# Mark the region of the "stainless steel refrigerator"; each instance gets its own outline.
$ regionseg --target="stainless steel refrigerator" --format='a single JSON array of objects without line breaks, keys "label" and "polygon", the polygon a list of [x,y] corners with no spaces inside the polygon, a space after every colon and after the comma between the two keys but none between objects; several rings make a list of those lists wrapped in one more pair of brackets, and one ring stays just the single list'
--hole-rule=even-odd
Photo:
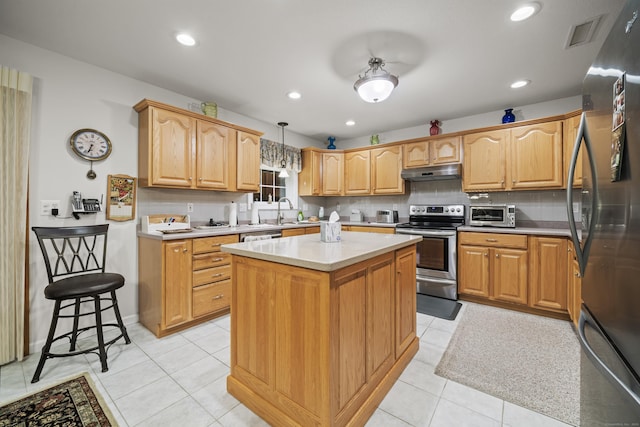
[{"label": "stainless steel refrigerator", "polygon": [[581,426],[640,426],[640,142],[640,0],[631,0],[622,10],[596,59],[588,71],[583,84],[583,113],[569,178],[572,183],[578,149],[582,145],[583,169],[581,240],[577,236],[573,212],[573,191],[567,190],[567,209],[581,272],[583,301],[578,330],[582,348],[581,365]]}]

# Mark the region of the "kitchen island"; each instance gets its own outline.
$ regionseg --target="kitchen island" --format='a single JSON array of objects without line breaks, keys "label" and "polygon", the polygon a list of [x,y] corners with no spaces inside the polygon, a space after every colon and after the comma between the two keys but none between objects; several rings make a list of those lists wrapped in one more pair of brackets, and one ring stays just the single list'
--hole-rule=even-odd
[{"label": "kitchen island", "polygon": [[272,425],[334,426],[364,425],[417,351],[416,318],[415,246],[421,236],[343,232],[341,242],[323,243],[317,234],[223,245],[221,250],[232,254],[231,345],[231,373],[227,380],[227,391]]}]

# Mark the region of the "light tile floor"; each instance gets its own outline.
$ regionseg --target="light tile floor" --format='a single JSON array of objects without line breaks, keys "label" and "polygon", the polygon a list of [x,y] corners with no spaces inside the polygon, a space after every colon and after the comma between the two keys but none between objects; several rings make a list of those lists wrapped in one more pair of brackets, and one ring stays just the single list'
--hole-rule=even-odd
[{"label": "light tile floor", "polygon": [[[267,424],[226,392],[226,377],[229,373],[230,317],[226,316],[159,340],[140,324],[128,325],[128,331],[133,343],[125,345],[121,342],[113,345],[108,353],[109,371],[102,374],[97,356],[92,354],[60,359],[48,359],[38,384],[29,383],[40,355],[35,353],[20,363],[13,363],[0,367],[0,404],[41,388],[48,384],[80,372],[88,371],[121,426],[266,426]],[[367,423],[368,427],[413,426],[447,427],[451,426],[568,427],[564,423],[435,375],[434,371],[465,309],[464,302],[460,313],[453,322],[421,314],[417,317],[418,334],[420,338],[420,350]]]}]

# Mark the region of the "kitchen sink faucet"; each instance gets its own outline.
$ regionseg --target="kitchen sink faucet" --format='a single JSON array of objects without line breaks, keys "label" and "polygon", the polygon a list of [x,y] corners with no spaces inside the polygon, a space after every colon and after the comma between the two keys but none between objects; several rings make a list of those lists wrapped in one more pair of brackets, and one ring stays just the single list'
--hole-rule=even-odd
[{"label": "kitchen sink faucet", "polygon": [[282,224],[282,218],[280,210],[280,202],[285,201],[287,201],[289,204],[289,209],[293,210],[293,205],[291,201],[287,198],[285,197],[283,197],[279,199],[277,203],[278,204],[277,217],[277,224],[280,225]]}]

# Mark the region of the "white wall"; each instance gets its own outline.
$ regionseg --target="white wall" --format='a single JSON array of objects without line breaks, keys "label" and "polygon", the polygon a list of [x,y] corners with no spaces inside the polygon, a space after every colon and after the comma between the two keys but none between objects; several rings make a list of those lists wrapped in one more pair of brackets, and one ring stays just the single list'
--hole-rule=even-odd
[{"label": "white wall", "polygon": [[[67,226],[107,222],[104,213],[84,215],[79,221],[71,217],[69,201],[72,191],[80,191],[84,197],[103,197],[106,191],[107,174],[126,174],[137,177],[137,114],[132,107],[144,97],[184,108],[191,103],[200,101],[136,80],[0,35],[0,61],[2,65],[32,74],[34,78],[32,138],[30,156],[29,191],[29,226]],[[121,311],[127,323],[137,321],[137,250],[136,227],[138,221],[118,222],[110,222],[108,268],[124,275],[128,281],[118,295]],[[29,257],[30,297],[30,351],[39,351],[47,333],[53,304],[44,298],[43,291],[47,281],[42,258],[34,236],[30,233]],[[98,177],[94,181],[86,178],[90,163],[78,158],[70,151],[69,138],[74,131],[83,127],[95,128],[105,133],[112,140],[113,152],[109,158],[92,166]],[[281,137],[277,125],[266,123],[219,108],[218,118],[263,132],[266,138],[279,141]],[[59,218],[39,215],[40,200],[60,200],[62,209]],[[286,144],[301,147],[317,145],[318,141],[287,131]],[[233,193],[198,192],[201,199],[208,200],[213,204],[227,202]]]},{"label": "white wall", "polygon": [[[582,108],[580,95],[525,106],[515,107],[513,112],[516,116],[516,121],[528,120],[564,114]],[[441,128],[441,134],[450,133],[497,125],[501,124],[502,117],[504,113],[504,109],[491,112],[442,121]],[[386,131],[379,134],[380,144],[422,137],[429,136],[430,125],[428,120],[425,120],[425,125],[402,129]],[[369,136],[365,136],[346,140],[340,141],[340,148],[345,149],[361,147],[370,144]]]}]

